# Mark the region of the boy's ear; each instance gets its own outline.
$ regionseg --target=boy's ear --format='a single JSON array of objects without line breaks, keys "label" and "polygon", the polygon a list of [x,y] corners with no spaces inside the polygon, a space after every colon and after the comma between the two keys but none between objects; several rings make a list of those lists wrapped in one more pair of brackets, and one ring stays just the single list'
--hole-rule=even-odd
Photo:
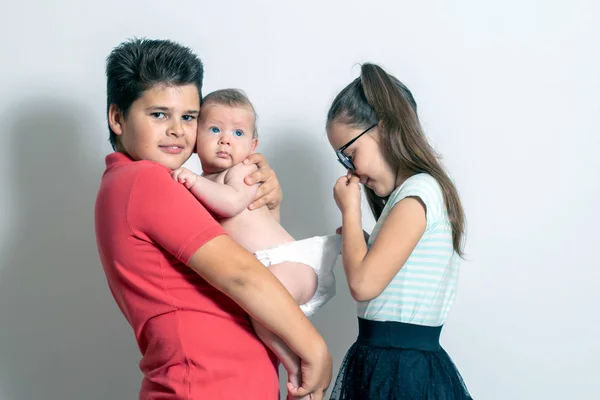
[{"label": "boy's ear", "polygon": [[113,132],[117,135],[122,135],[123,131],[123,115],[120,110],[116,104],[112,104],[109,106],[108,117],[108,122]]},{"label": "boy's ear", "polygon": [[250,154],[252,154],[254,153],[256,148],[258,145],[258,138],[254,138],[252,141],[252,144]]}]

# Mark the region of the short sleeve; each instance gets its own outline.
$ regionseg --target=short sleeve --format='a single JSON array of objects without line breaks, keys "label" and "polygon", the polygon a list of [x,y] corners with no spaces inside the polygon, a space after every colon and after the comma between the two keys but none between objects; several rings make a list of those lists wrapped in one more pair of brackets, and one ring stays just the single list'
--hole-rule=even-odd
[{"label": "short sleeve", "polygon": [[425,205],[426,209],[427,231],[435,226],[442,217],[445,208],[442,191],[436,180],[432,176],[422,173],[409,178],[395,191],[394,191],[388,200],[389,210],[397,203],[403,199],[409,197],[418,197]]},{"label": "short sleeve", "polygon": [[141,169],[132,189],[127,212],[129,226],[134,233],[144,239],[152,241],[187,265],[193,254],[207,242],[219,235],[225,234],[224,230],[197,199],[182,185],[171,178],[169,170],[161,166],[148,163],[147,167]]}]

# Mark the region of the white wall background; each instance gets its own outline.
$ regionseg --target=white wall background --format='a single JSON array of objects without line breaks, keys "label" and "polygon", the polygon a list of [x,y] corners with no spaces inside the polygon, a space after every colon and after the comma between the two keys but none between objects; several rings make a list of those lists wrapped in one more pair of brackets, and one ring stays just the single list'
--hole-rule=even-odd
[{"label": "white wall background", "polygon": [[[463,264],[459,295],[442,337],[476,399],[578,399],[599,397],[600,319],[599,269],[600,137],[600,5],[596,0],[548,1],[520,0],[492,1],[314,1],[292,2],[235,0],[171,2],[107,0],[101,2],[49,1],[3,2],[0,30],[0,136],[0,400],[136,399],[140,380],[137,364],[140,357],[132,332],[111,299],[96,251],[93,226],[93,206],[105,155],[110,151],[105,120],[104,60],[112,48],[127,37],[142,36],[179,40],[199,53],[206,65],[206,91],[226,87],[245,88],[260,113],[261,148],[277,171],[284,190],[283,223],[296,238],[332,232],[341,222],[330,192],[334,181],[342,172],[324,135],[325,112],[336,93],[358,74],[357,62],[378,62],[410,86],[418,101],[423,124],[458,184],[468,216],[468,261]],[[340,268],[337,296],[314,321],[329,343],[336,369],[356,334],[354,308]],[[374,222],[365,216],[366,227]]]}]

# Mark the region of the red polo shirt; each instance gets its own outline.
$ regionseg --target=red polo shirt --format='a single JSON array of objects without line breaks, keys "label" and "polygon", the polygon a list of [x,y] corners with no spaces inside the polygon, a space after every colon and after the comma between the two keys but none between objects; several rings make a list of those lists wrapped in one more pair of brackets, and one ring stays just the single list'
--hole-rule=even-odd
[{"label": "red polo shirt", "polygon": [[106,156],[106,168],[97,197],[95,212],[95,224],[98,249],[109,287],[118,306],[132,327],[143,357],[139,365],[144,375],[140,396],[142,400],[188,399],[201,400],[240,399],[274,400],[278,398],[278,379],[275,359],[254,333],[246,313],[229,298],[214,288],[187,266],[191,257],[204,243],[225,232],[209,213],[183,186],[172,179],[168,168],[150,161],[133,161],[121,152]]}]

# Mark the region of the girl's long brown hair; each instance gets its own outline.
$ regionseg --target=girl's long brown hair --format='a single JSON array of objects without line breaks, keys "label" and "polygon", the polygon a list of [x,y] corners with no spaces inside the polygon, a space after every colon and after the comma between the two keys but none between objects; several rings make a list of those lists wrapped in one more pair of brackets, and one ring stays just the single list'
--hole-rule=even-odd
[{"label": "girl's long brown hair", "polygon": [[[361,75],[340,92],[333,102],[327,117],[327,127],[334,123],[342,123],[365,129],[374,124],[379,123],[378,130],[381,150],[386,160],[394,170],[400,170],[404,174],[413,175],[419,173],[428,173],[437,181],[442,190],[445,204],[452,230],[453,248],[459,256],[463,257],[463,239],[465,227],[465,215],[455,186],[442,166],[439,156],[431,146],[424,134],[417,113],[417,105],[409,89],[397,79],[375,64],[365,63],[361,68]],[[371,189],[364,187],[366,196],[375,219],[379,219],[388,199],[377,196]]]}]

